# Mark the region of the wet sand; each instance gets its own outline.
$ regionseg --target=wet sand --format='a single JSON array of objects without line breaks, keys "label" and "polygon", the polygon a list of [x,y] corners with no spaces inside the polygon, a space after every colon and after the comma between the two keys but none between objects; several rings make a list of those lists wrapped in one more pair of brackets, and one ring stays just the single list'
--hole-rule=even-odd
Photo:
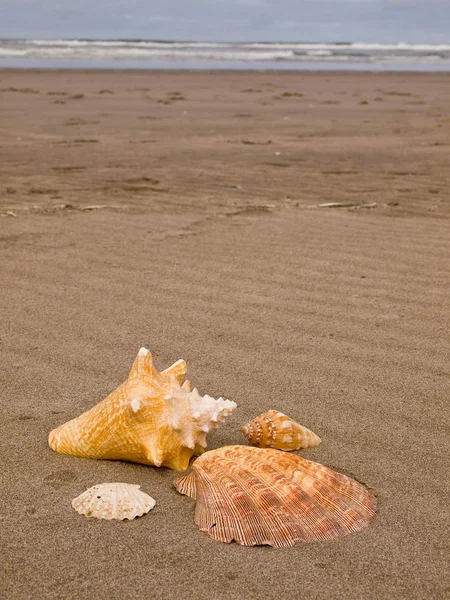
[{"label": "wet sand", "polygon": [[[448,596],[448,425],[449,231],[450,74],[244,73],[0,71],[0,110],[1,394],[1,596],[10,599],[172,598],[195,599],[442,599]],[[94,461],[55,454],[47,446],[48,431],[94,405],[124,380],[139,348],[146,345],[161,370],[179,358],[187,360],[189,377],[202,393],[231,398],[240,405],[228,421],[209,437],[209,448],[245,442],[238,429],[250,418],[269,408],[280,409],[320,435],[323,444],[300,454],[363,481],[377,494],[379,511],[365,531],[329,542],[305,544],[290,549],[248,548],[218,543],[201,534],[193,522],[194,501],[174,491],[174,471],[111,461]],[[70,500],[92,485],[106,481],[136,482],[158,502],[149,516],[119,524],[82,518],[71,507]]]}]

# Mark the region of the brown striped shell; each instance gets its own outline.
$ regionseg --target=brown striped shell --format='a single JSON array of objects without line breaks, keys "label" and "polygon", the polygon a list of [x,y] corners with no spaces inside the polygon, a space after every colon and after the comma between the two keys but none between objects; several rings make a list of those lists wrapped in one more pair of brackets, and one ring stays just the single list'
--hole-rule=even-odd
[{"label": "brown striped shell", "polygon": [[284,414],[275,410],[269,410],[250,421],[240,430],[251,444],[260,448],[273,448],[285,451],[289,451],[317,446],[321,443],[321,439],[314,433]]},{"label": "brown striped shell", "polygon": [[376,501],[373,495],[361,484],[326,467],[293,454],[282,453],[272,449],[262,449],[245,446],[227,446],[205,453],[193,463],[191,472],[173,482],[178,492],[196,499],[195,522],[204,533],[216,540],[228,543],[234,541],[243,546],[268,545],[276,547],[290,547],[303,542],[325,540],[364,529],[375,512]]}]

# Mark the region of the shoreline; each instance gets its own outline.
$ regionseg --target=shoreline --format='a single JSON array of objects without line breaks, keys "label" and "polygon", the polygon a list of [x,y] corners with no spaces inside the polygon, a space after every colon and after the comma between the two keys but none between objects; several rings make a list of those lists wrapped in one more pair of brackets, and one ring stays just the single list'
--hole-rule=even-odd
[{"label": "shoreline", "polygon": [[105,66],[105,60],[99,66],[93,61],[78,62],[76,66],[71,66],[68,60],[62,66],[60,61],[37,61],[36,66],[31,66],[29,61],[21,65],[18,59],[9,65],[1,64],[5,61],[0,60],[0,70],[42,70],[46,71],[63,70],[75,71],[79,70],[108,71],[115,71],[119,72],[128,71],[166,71],[201,72],[205,71],[222,72],[247,72],[251,73],[266,72],[287,72],[298,73],[309,72],[326,73],[330,72],[343,73],[379,73],[383,74],[398,73],[424,74],[429,73],[450,73],[450,65],[442,66],[436,65],[428,67],[418,64],[390,67],[384,65],[364,63],[351,66],[338,63],[332,68],[329,64],[303,63],[296,67],[289,65],[283,65],[279,63],[254,65],[249,68],[248,63],[236,64],[232,66],[228,63],[222,66],[218,63],[196,63],[190,66],[180,67],[178,62],[170,63],[170,67],[160,62],[156,62],[140,66],[138,61],[124,62],[122,66],[117,66],[117,61],[112,61]]},{"label": "shoreline", "polygon": [[25,66],[21,67],[11,66],[4,66],[0,66],[0,73],[4,72],[8,74],[16,73],[20,74],[41,72],[50,74],[58,72],[68,74],[90,73],[94,72],[105,76],[114,74],[121,75],[139,75],[144,73],[164,75],[168,76],[173,75],[179,76],[184,74],[193,76],[198,75],[236,75],[261,77],[265,75],[277,77],[289,76],[329,77],[334,76],[338,78],[347,76],[356,78],[377,76],[386,77],[404,76],[413,78],[443,76],[450,76],[450,68],[446,70],[387,70],[329,69],[273,69],[234,68],[230,67],[216,68],[197,68],[137,67],[133,68],[123,67],[74,67],[61,66],[55,67],[42,66],[36,67]]}]

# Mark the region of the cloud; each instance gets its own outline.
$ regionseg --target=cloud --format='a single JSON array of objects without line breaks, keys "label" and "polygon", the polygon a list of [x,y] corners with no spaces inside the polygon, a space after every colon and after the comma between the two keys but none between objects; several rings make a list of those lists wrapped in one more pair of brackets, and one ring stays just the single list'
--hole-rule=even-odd
[{"label": "cloud", "polygon": [[0,0],[0,37],[60,38],[65,37],[177,39],[232,41],[311,41],[320,40],[329,41],[410,42],[447,43],[450,18],[450,2],[446,0],[168,0],[162,2],[155,0],[68,0]]}]

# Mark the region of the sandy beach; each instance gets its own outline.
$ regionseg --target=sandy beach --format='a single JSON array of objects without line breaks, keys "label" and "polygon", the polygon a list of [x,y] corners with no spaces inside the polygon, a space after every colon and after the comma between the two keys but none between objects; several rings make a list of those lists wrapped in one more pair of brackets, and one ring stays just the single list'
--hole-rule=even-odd
[{"label": "sandy beach", "polygon": [[[0,125],[1,379],[0,482],[2,569],[0,596],[9,599],[89,599],[278,600],[285,598],[361,600],[442,600],[449,596],[448,559],[449,378],[448,363],[449,300],[450,74],[365,73],[74,71],[0,70]],[[48,431],[96,404],[125,379],[140,346],[149,347],[160,370],[182,357],[188,362],[188,376],[201,392],[236,400],[239,409],[208,439],[210,449],[246,441],[238,429],[249,419],[270,408],[283,411],[317,433],[323,444],[300,454],[360,480],[377,494],[378,512],[365,531],[332,541],[306,544],[282,550],[217,543],[200,532],[194,523],[194,501],[175,492],[175,471],[122,462],[89,460],[56,454],[47,447]],[[155,509],[143,518],[123,523],[84,519],[72,509],[71,500],[92,485],[107,481],[137,483],[158,502]]]}]

